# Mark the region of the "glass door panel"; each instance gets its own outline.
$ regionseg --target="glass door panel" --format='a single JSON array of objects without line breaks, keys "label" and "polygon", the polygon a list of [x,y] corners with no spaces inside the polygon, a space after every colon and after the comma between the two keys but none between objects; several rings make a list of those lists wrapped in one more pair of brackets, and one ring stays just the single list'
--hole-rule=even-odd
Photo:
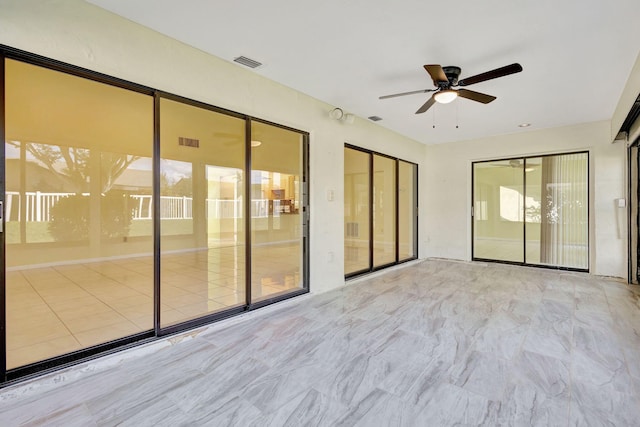
[{"label": "glass door panel", "polygon": [[524,158],[524,169],[526,185],[525,208],[525,215],[526,262],[534,264],[540,263],[541,247],[541,230],[542,192],[541,187],[543,158]]},{"label": "glass door panel", "polygon": [[161,99],[160,108],[161,165],[160,172],[161,266],[161,323],[163,327],[246,304],[245,280],[244,183],[245,120],[168,99]]},{"label": "glass door panel", "polygon": [[7,369],[15,368],[152,329],[153,325],[153,241],[149,206],[152,184],[153,99],[149,96],[21,62],[6,59],[6,144],[5,233],[6,279]]},{"label": "glass door panel", "polygon": [[253,121],[251,125],[251,208],[251,289],[252,303],[304,288],[303,277],[303,202],[302,198],[303,156],[303,134],[268,124]]},{"label": "glass door panel", "polygon": [[473,250],[474,258],[478,258],[518,262],[524,262],[523,226],[524,210],[524,176],[523,172],[524,162],[522,158],[510,160],[474,163],[474,246]]},{"label": "glass door panel", "polygon": [[374,232],[373,241],[373,265],[376,267],[396,262],[396,161],[393,159],[373,154],[373,226]]},{"label": "glass door panel", "polygon": [[540,214],[541,219],[540,228],[539,259],[526,262],[581,269],[588,269],[588,153],[577,153],[564,155],[546,156],[540,159],[531,159],[540,163],[540,175],[538,179],[541,197]]},{"label": "glass door panel", "polygon": [[369,244],[370,238],[370,158],[371,154],[345,147],[344,152],[345,161],[344,172],[344,197],[345,201],[344,210],[345,223],[344,228],[344,253],[345,274],[349,274],[370,269],[370,248]]},{"label": "glass door panel", "polygon": [[399,160],[398,181],[398,218],[399,247],[398,249],[400,261],[410,259],[417,257],[417,249],[415,239],[417,224],[417,214],[416,210],[417,204],[417,193],[416,189],[417,179],[417,165]]}]

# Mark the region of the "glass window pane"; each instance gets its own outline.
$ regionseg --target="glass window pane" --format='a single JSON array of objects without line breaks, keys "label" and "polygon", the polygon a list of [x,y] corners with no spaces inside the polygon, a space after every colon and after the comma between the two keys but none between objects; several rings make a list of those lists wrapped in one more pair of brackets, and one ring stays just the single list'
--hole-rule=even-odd
[{"label": "glass window pane", "polygon": [[160,110],[161,162],[160,177],[161,253],[161,325],[166,326],[245,304],[245,245],[243,200],[244,196],[244,164],[245,124],[244,120],[167,99],[161,99]]},{"label": "glass window pane", "polygon": [[6,191],[5,198],[6,214],[7,368],[13,368],[137,333],[153,328],[153,247],[150,204],[152,181],[153,99],[149,96],[12,60],[6,60]]},{"label": "glass window pane", "polygon": [[519,262],[524,262],[523,235],[524,203],[523,159],[474,163],[474,257],[479,258]]},{"label": "glass window pane", "polygon": [[370,226],[370,158],[371,154],[345,147],[344,152],[345,163],[344,170],[344,213],[345,221],[344,228],[345,274],[366,270],[370,269],[369,246],[370,238],[369,234]]},{"label": "glass window pane", "polygon": [[398,223],[399,241],[399,260],[411,259],[417,257],[416,248],[416,212],[417,202],[416,198],[417,170],[417,165],[402,161],[399,161],[398,181],[398,213],[399,219]]},{"label": "glass window pane", "polygon": [[[531,262],[537,262],[541,264],[584,269],[588,269],[588,153],[583,153],[575,154],[548,156],[538,159],[531,159],[539,163],[540,174],[536,181],[540,189],[540,204],[539,259]],[[535,232],[531,231],[532,239],[536,237]],[[529,240],[529,228],[527,234]]]},{"label": "glass window pane", "polygon": [[525,212],[526,263],[540,264],[540,246],[541,220],[542,198],[541,194],[542,162],[542,158],[526,158],[524,167],[526,183]]},{"label": "glass window pane", "polygon": [[374,203],[373,202],[374,246],[373,255],[374,263],[374,267],[396,262],[396,160],[374,154],[373,161]]},{"label": "glass window pane", "polygon": [[303,288],[303,230],[302,201],[303,153],[303,134],[259,122],[252,122],[252,142],[251,199],[251,232],[252,298],[254,302]]}]

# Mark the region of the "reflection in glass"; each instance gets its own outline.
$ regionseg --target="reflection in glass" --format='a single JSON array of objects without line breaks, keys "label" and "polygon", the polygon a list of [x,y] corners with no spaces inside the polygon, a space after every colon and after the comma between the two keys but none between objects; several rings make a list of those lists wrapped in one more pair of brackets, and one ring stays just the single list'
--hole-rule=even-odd
[{"label": "reflection in glass", "polygon": [[153,268],[151,222],[146,203],[150,197],[152,184],[151,159],[153,116],[152,97],[7,59],[6,64],[6,177],[5,210],[7,321],[7,368],[14,368],[151,329],[153,308]]},{"label": "reflection in glass", "polygon": [[526,192],[524,212],[526,246],[526,262],[534,264],[540,263],[540,253],[541,243],[540,239],[541,231],[541,196],[542,158],[528,158],[523,160],[524,172],[526,175]]},{"label": "reflection in glass", "polygon": [[233,307],[245,304],[244,217],[243,211],[244,189],[243,179],[244,147],[244,120],[167,99],[161,99],[160,110],[161,138],[160,186],[161,249],[161,326],[167,326]]},{"label": "reflection in glass", "polygon": [[588,267],[588,153],[583,153],[563,155],[549,156],[541,158],[541,174],[539,182],[540,192],[540,264],[584,269]]},{"label": "reflection in glass", "polygon": [[252,144],[251,197],[251,281],[253,302],[283,294],[303,287],[302,185],[301,180],[303,173],[303,136],[299,133],[255,121],[251,125]]},{"label": "reflection in glass", "polygon": [[523,171],[524,163],[522,159],[478,163],[474,164],[474,257],[479,258],[519,262],[524,262],[523,237],[523,213],[524,205],[523,192],[524,178]]},{"label": "reflection in glass", "polygon": [[396,161],[393,159],[374,154],[373,159],[374,184],[373,187],[374,200],[373,207],[374,244],[373,255],[373,263],[374,267],[396,262]]},{"label": "reflection in glass", "polygon": [[345,147],[344,152],[345,162],[344,171],[344,184],[345,198],[344,214],[345,220],[344,229],[345,275],[370,268],[369,248],[370,210],[370,179],[370,154],[350,148]]},{"label": "reflection in glass", "polygon": [[417,194],[416,190],[417,176],[417,165],[402,161],[399,161],[398,180],[398,215],[399,219],[398,223],[399,243],[399,260],[405,260],[417,257],[414,237],[415,233],[417,217],[416,218]]}]

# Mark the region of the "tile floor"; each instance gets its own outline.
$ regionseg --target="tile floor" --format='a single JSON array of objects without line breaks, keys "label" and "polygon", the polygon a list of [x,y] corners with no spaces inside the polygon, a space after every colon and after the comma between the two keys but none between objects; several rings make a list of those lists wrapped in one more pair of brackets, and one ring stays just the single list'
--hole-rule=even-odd
[{"label": "tile floor", "polygon": [[549,426],[586,425],[635,426],[640,417],[640,293],[618,280],[581,274],[502,265],[426,260],[362,279],[327,294],[305,296],[168,339],[119,353],[0,390],[0,425],[88,425],[337,426],[441,426],[462,425]]},{"label": "tile floor", "polygon": [[[7,367],[12,368],[152,329],[153,325],[153,257],[136,257],[125,259],[11,271],[7,273]],[[169,325],[245,303],[244,274],[244,247],[221,247],[202,251],[162,255],[162,306],[161,319],[163,325]],[[301,264],[299,246],[292,244],[255,247],[253,254],[253,277],[252,296],[257,299],[298,288],[301,282],[299,273]]]}]

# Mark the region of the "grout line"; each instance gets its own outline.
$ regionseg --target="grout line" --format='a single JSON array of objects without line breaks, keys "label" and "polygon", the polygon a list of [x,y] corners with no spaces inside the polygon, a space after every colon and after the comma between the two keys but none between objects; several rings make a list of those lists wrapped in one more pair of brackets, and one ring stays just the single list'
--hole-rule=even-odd
[{"label": "grout line", "polygon": [[568,386],[569,388],[568,411],[568,415],[567,426],[570,426],[571,422],[571,417],[573,397],[574,375],[573,367],[574,363],[575,343],[575,334],[576,304],[576,286],[572,280],[573,291],[572,306],[571,329],[570,355],[569,364],[569,382]]}]

